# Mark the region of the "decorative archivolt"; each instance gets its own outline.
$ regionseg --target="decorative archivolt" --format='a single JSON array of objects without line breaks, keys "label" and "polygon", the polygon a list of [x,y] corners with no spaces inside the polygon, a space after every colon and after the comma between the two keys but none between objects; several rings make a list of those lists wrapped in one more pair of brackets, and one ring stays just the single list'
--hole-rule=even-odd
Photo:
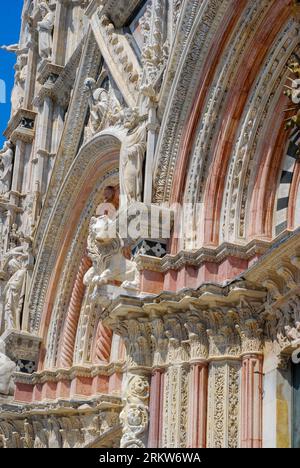
[{"label": "decorative archivolt", "polygon": [[262,144],[271,121],[273,131],[276,135],[282,128],[282,122],[284,115],[274,121],[275,108],[282,95],[288,73],[287,64],[298,45],[297,24],[294,19],[290,19],[278,36],[263,65],[251,92],[241,120],[227,175],[226,187],[223,200],[223,208],[221,216],[221,227],[220,238],[225,241],[233,241],[247,239],[246,221],[249,220],[249,212],[257,170],[264,156]]},{"label": "decorative archivolt", "polygon": [[[195,20],[193,15],[187,19],[187,16],[183,19],[189,23],[188,32],[190,31],[188,37],[184,34],[185,40],[185,47],[181,54],[180,60],[177,64],[177,75],[171,74],[174,84],[170,92],[156,152],[157,157],[155,167],[154,190],[153,202],[158,202],[169,201],[170,197],[175,166],[179,151],[181,139],[184,131],[184,124],[193,104],[194,95],[198,82],[200,73],[210,51],[210,46],[212,39],[223,22],[226,11],[231,3],[229,0],[211,0],[203,2],[201,8],[198,2],[197,13]],[[178,52],[174,47],[173,53],[178,61]],[[171,56],[169,67],[173,65],[173,60]],[[192,26],[191,23],[194,18]]]},{"label": "decorative archivolt", "polygon": [[[87,230],[89,219],[84,218],[84,209],[96,208],[97,187],[100,179],[119,164],[119,154],[121,142],[116,134],[112,132],[100,134],[82,148],[74,161],[61,189],[52,211],[36,263],[31,289],[30,302],[30,330],[37,333],[41,324],[42,311],[50,282],[51,274],[55,274],[55,265],[64,242],[70,243],[74,238],[74,231],[80,223],[80,217],[85,221]],[[67,256],[70,245],[66,246],[64,256]],[[65,231],[67,225],[69,228]]]},{"label": "decorative archivolt", "polygon": [[[244,238],[244,231],[246,220],[245,203],[253,159],[261,147],[260,135],[270,121],[267,117],[274,111],[274,107],[280,96],[279,86],[283,86],[286,75],[286,64],[297,45],[296,22],[292,17],[284,24],[262,64],[259,65],[259,75],[252,87],[237,134],[229,144],[235,144],[228,173],[225,191],[223,195],[224,203],[220,228],[222,240],[234,240],[238,237]],[[272,7],[272,1],[262,1],[248,2],[244,9],[239,3],[239,13],[235,12],[236,24],[231,23],[232,31],[223,29],[222,33],[227,35],[228,41],[217,66],[204,102],[203,110],[199,120],[195,143],[191,151],[187,173],[184,201],[194,206],[201,204],[207,196],[207,183],[222,127],[223,115],[228,96],[228,90],[234,89],[239,79],[237,72],[245,59],[246,45],[255,42],[258,32]],[[206,41],[200,48],[201,33],[197,31],[197,44],[193,34],[199,26],[198,21],[202,15],[209,14],[215,7],[227,9],[225,3],[214,5],[205,1],[206,10],[199,11],[180,62],[184,69],[180,67],[171,92],[163,121],[157,149],[156,171],[154,185],[154,201],[170,201],[172,191],[177,193],[172,184],[180,178],[175,172],[176,164],[179,171],[185,171],[184,161],[179,161],[181,154],[191,142],[184,141],[186,129],[189,124],[187,120],[195,95],[189,97],[189,84],[184,81],[187,72],[195,93],[196,85],[193,73],[196,65],[198,78],[208,58],[208,46]],[[197,231],[199,219],[203,215],[198,205],[195,217],[194,234],[198,236],[197,241],[201,244],[205,233]],[[192,234],[186,241],[184,248],[197,248],[195,239]],[[211,29],[216,28],[221,30],[221,25],[216,24],[218,16],[214,10],[214,21],[210,23]],[[244,151],[249,161],[242,168],[241,157]],[[192,63],[192,58],[197,59],[197,65]],[[209,42],[209,33],[206,37]]]},{"label": "decorative archivolt", "polygon": [[[222,116],[228,92],[234,85],[237,79],[236,72],[244,57],[246,44],[250,42],[255,36],[256,31],[259,26],[260,19],[268,9],[270,1],[255,1],[245,10],[234,30],[232,33],[229,43],[215,73],[215,77],[207,94],[206,101],[203,112],[199,122],[194,146],[191,153],[187,175],[184,199],[185,203],[189,203],[193,206],[204,201],[204,196],[206,185],[207,176],[212,162],[213,153],[222,121]],[[195,239],[186,239],[186,247],[193,247]],[[197,227],[195,224],[194,230],[199,237],[198,243],[203,239],[203,233],[197,233]],[[248,28],[250,23],[253,28]]]},{"label": "decorative archivolt", "polygon": [[[118,175],[117,158],[115,161],[115,167],[100,176],[87,202],[85,207],[80,214],[77,225],[74,230],[71,244],[66,255],[64,267],[56,290],[51,323],[48,333],[47,344],[47,366],[56,365],[57,354],[59,350],[59,343],[63,329],[64,322],[67,316],[67,313],[71,306],[70,302],[72,298],[76,276],[78,275],[78,268],[86,254],[87,241],[90,219],[96,212],[97,207],[103,200],[103,190],[106,186],[118,184]],[[75,339],[79,317],[78,317],[74,324],[75,329],[72,332],[72,342],[71,347],[74,347]],[[74,348],[67,353],[72,353],[72,359]],[[82,281],[79,288],[83,287]]]}]

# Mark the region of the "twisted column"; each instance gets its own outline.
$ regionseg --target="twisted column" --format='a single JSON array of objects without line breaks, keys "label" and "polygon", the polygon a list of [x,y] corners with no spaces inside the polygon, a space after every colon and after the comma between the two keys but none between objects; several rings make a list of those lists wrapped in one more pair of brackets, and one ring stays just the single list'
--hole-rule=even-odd
[{"label": "twisted column", "polygon": [[111,350],[113,334],[112,330],[111,330],[103,325],[102,321],[100,321],[98,326],[95,343],[93,355],[93,362],[98,363],[108,363],[110,359]]},{"label": "twisted column", "polygon": [[71,297],[63,332],[61,348],[60,365],[65,368],[71,367],[73,362],[73,358],[75,342],[80,313],[85,291],[84,276],[92,265],[91,260],[87,256],[83,256],[75,281],[72,292]]}]

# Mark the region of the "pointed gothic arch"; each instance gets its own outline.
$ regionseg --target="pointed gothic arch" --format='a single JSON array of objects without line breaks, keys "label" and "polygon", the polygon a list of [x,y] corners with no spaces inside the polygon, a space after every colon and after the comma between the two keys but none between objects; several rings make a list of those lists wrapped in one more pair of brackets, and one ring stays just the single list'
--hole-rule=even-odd
[{"label": "pointed gothic arch", "polygon": [[[121,142],[117,131],[105,131],[95,137],[81,148],[71,167],[55,202],[48,224],[48,228],[41,245],[39,254],[36,260],[37,264],[36,273],[33,278],[29,306],[29,324],[31,329],[39,332],[40,336],[46,337],[53,310],[55,296],[62,303],[61,299],[65,293],[67,298],[75,279],[76,269],[78,268],[86,247],[87,232],[90,219],[101,200],[101,190],[107,185],[111,185],[113,179],[118,181],[119,153]],[[61,278],[62,274],[64,278],[69,277],[67,285]],[[61,321],[56,319],[51,323],[61,324]],[[67,271],[63,271],[67,264]]]}]

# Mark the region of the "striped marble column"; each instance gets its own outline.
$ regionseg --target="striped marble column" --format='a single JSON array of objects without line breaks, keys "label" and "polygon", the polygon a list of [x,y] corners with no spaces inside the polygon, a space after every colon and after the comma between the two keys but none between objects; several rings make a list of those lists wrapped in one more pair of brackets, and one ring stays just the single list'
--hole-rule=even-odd
[{"label": "striped marble column", "polygon": [[241,426],[241,444],[242,448],[262,448],[262,406],[263,372],[263,356],[258,354],[243,355],[242,368],[242,384],[241,393],[242,403]]},{"label": "striped marble column", "polygon": [[208,378],[208,364],[206,361],[191,363],[191,367],[189,379],[189,395],[188,418],[187,441],[187,448],[206,448],[207,414],[207,400]]}]

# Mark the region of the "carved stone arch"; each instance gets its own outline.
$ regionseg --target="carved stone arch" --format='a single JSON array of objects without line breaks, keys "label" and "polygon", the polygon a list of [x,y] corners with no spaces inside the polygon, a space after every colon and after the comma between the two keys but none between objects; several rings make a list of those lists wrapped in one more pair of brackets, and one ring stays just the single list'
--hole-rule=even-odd
[{"label": "carved stone arch", "polygon": [[[96,212],[97,207],[103,200],[103,189],[107,186],[114,186],[118,184],[118,167],[114,166],[99,178],[86,206],[82,212],[72,240],[68,254],[66,257],[65,262],[60,279],[58,283],[53,308],[53,314],[48,334],[46,348],[47,349],[46,362],[47,366],[54,366],[58,363],[64,367],[66,361],[71,361],[71,354],[73,354],[76,331],[80,311],[78,302],[83,298],[85,289],[83,283],[83,276],[91,265],[86,253],[86,243],[90,219]],[[66,323],[67,314],[71,314],[68,326]],[[61,355],[61,363],[57,362],[57,355]],[[65,353],[68,353],[68,359],[66,359]],[[72,305],[71,301],[76,301]],[[64,335],[64,341],[61,341]]]},{"label": "carved stone arch", "polygon": [[90,28],[83,41],[82,54],[80,63],[77,72],[76,86],[73,90],[65,121],[65,127],[57,153],[48,190],[41,213],[35,237],[35,248],[38,249],[41,243],[49,221],[54,204],[66,175],[70,168],[77,154],[81,144],[83,131],[88,107],[88,103],[84,83],[87,77],[96,78],[98,73],[101,60],[101,54],[93,33]]},{"label": "carved stone arch", "polygon": [[[261,71],[267,56],[277,37],[291,16],[291,10],[287,4],[279,3],[272,6],[269,1],[235,4],[234,21],[228,23],[226,29],[224,21],[218,34],[222,34],[222,49],[218,51],[218,60],[213,64],[207,60],[208,66],[202,68],[203,77],[200,72],[200,85],[193,111],[181,126],[186,130],[177,131],[179,144],[172,143],[174,158],[174,173],[179,175],[172,177],[173,190],[171,198],[172,202],[181,200],[181,194],[185,193],[184,201],[194,204],[202,201],[203,213],[201,225],[205,227],[202,234],[201,245],[217,245],[220,240],[220,221],[227,171],[239,126],[241,116],[246,105],[257,76]],[[195,140],[195,131],[197,127],[203,135],[203,145],[198,159],[202,165],[194,170],[194,178],[186,178],[186,172],[188,165],[192,160],[191,150]],[[247,48],[241,46],[245,39],[237,41],[239,34],[248,34]],[[212,74],[208,80],[204,72],[207,67]],[[182,188],[184,184],[191,194],[190,199]],[[177,247],[175,241],[171,251],[176,252]],[[259,37],[267,39],[259,41]],[[201,219],[197,212],[197,220]],[[249,61],[252,53],[251,66]],[[201,194],[199,190],[199,184],[201,188]],[[181,151],[177,153],[178,147]]]},{"label": "carved stone arch", "polygon": [[[214,68],[214,74],[206,86],[201,86],[198,101],[199,108],[197,120],[194,114],[194,132],[189,134],[191,141],[190,155],[186,150],[182,159],[187,158],[187,171],[185,185],[184,202],[190,204],[198,210],[194,212],[192,231],[198,239],[188,238],[185,242],[185,247],[199,247],[203,245],[204,239],[204,225],[203,221],[204,213],[203,205],[207,181],[214,156],[214,148],[218,147],[218,138],[222,128],[228,91],[234,87],[237,80],[237,71],[243,63],[245,50],[240,44],[253,42],[261,18],[266,12],[269,6],[267,1],[261,2],[256,1],[239,11],[236,24],[232,25],[228,32],[227,43],[221,52],[221,58]],[[199,226],[203,227],[202,231]]]},{"label": "carved stone arch", "polygon": [[[249,94],[235,139],[228,168],[221,215],[220,230],[220,240],[234,242],[248,242],[250,237],[257,235],[271,238],[273,221],[272,217],[277,181],[285,145],[289,135],[284,128],[284,121],[285,115],[283,111],[287,106],[287,100],[283,95],[284,86],[287,81],[288,72],[287,64],[298,45],[297,30],[297,22],[291,17],[282,28],[270,48]],[[259,186],[259,181],[263,179],[263,181]],[[263,184],[266,190],[261,189]],[[265,139],[266,134],[270,137]],[[262,193],[264,199],[260,198]]]},{"label": "carved stone arch", "polygon": [[[117,132],[112,130],[104,132],[96,136],[81,148],[68,173],[54,205],[36,262],[30,293],[29,307],[30,329],[33,333],[38,333],[46,338],[47,332],[52,316],[54,302],[66,262],[72,267],[72,253],[74,257],[75,263],[80,261],[80,256],[84,251],[89,220],[99,200],[99,186],[105,183],[107,174],[118,170],[119,162],[119,152],[121,144],[120,137]],[[75,273],[73,264],[73,281]],[[75,250],[78,254],[74,255]]]},{"label": "carved stone arch", "polygon": [[[169,195],[158,196],[159,186],[154,196],[160,200],[180,201],[183,193],[184,202],[194,204],[205,197],[205,183],[201,194],[198,188],[207,179],[214,149],[218,142],[218,130],[222,124],[223,114],[215,109],[223,109],[229,89],[234,86],[237,70],[245,58],[245,51],[242,45],[246,36],[250,44],[253,39],[262,17],[266,15],[270,6],[268,1],[255,1],[250,4],[246,2],[232,2],[228,5],[218,2],[217,6],[210,2],[206,2],[195,20],[189,39],[186,43],[184,68],[178,67],[178,75],[174,81],[174,93],[176,88],[176,95],[171,92],[168,107],[173,110],[169,117],[167,107],[165,122],[163,122],[157,155],[161,155],[159,163],[163,170],[157,177],[165,179],[162,185],[169,191]],[[206,42],[201,48],[200,43],[202,35],[200,29],[203,19],[202,15],[210,17],[215,8],[219,9],[213,22],[209,22],[211,29],[218,38],[218,47],[212,50],[209,46],[209,33],[206,37]],[[203,146],[197,157],[195,153],[199,132],[203,133]],[[188,73],[188,81],[192,83],[192,91],[184,80]],[[198,167],[198,161],[202,161],[202,167]],[[197,75],[193,76],[193,70],[197,70]],[[164,175],[164,164],[168,167]],[[172,132],[176,124],[176,131]],[[161,161],[165,154],[165,161]],[[197,58],[196,64],[192,61]],[[154,181],[159,185],[159,180]]]},{"label": "carved stone arch", "polygon": [[[172,186],[176,186],[175,174],[180,175],[184,168],[176,167],[185,133],[187,121],[195,106],[195,90],[207,74],[207,63],[213,62],[214,68],[221,54],[219,47],[213,51],[211,47],[213,37],[226,36],[226,31],[231,22],[236,20],[244,6],[244,1],[210,0],[193,5],[192,11],[185,4],[182,23],[177,31],[184,39],[178,50],[174,47],[172,53],[166,75],[165,89],[169,88],[169,79],[173,82],[167,103],[163,101],[165,111],[156,152],[153,202],[168,202],[172,197]],[[177,188],[179,192],[183,189],[181,182]],[[182,36],[181,27],[185,26],[185,32]],[[224,44],[220,42],[221,50]]]}]

